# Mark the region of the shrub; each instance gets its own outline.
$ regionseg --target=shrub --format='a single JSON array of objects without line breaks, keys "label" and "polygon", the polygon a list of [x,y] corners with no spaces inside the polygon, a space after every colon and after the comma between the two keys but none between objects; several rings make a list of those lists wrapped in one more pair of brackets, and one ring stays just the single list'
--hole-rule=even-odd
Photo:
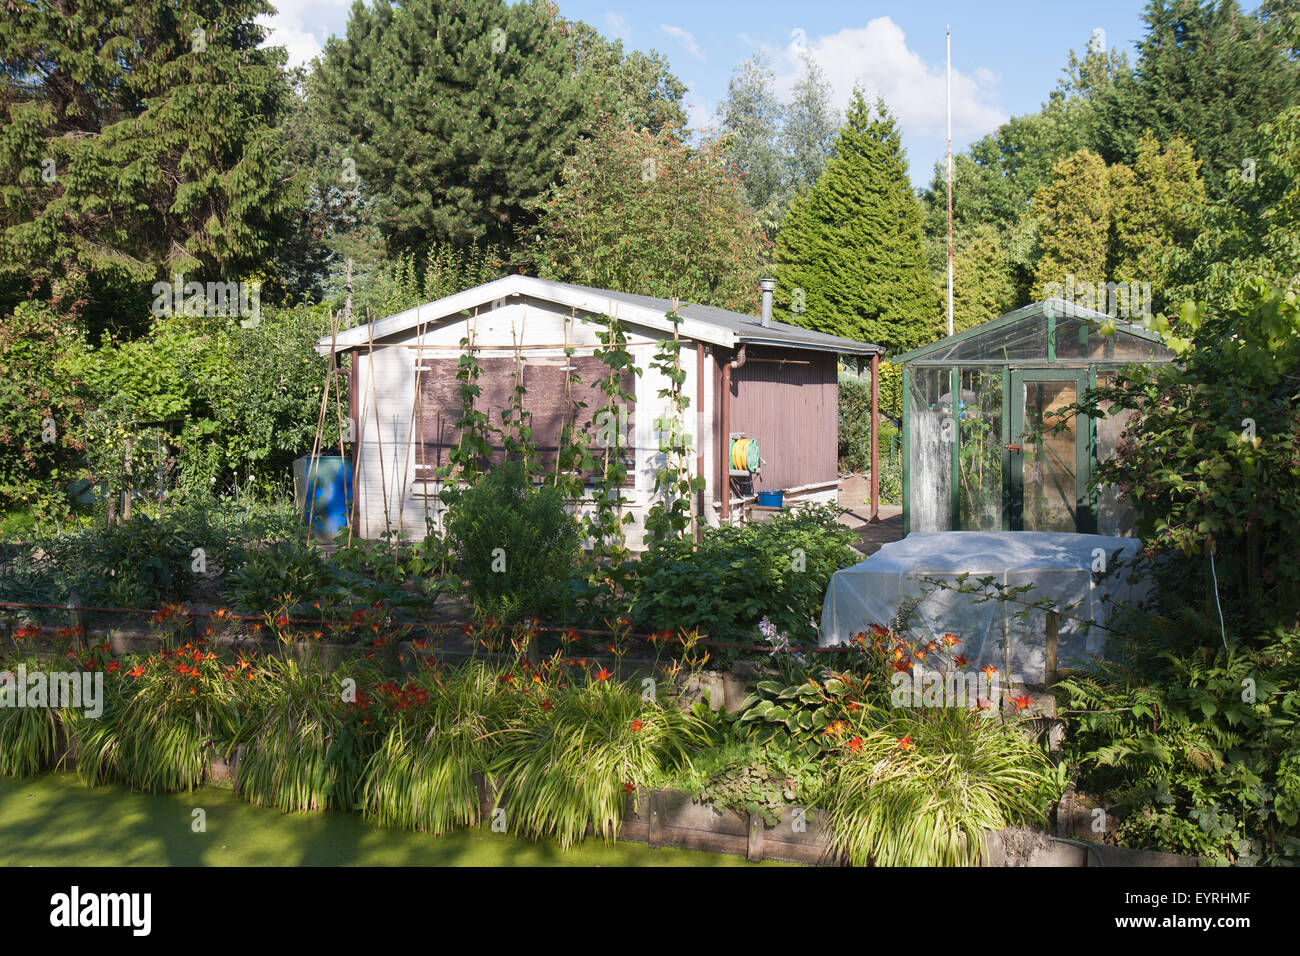
[{"label": "shrub", "polygon": [[508,623],[530,617],[547,617],[561,608],[581,552],[578,524],[567,510],[564,494],[553,486],[532,487],[521,464],[508,461],[494,469],[470,487],[448,495],[451,506],[445,525],[450,547],[459,562],[477,611]]},{"label": "shrub", "polygon": [[176,522],[157,520],[143,514],[110,529],[90,527],[34,543],[15,559],[0,588],[3,599],[47,603],[64,603],[75,589],[83,604],[93,606],[152,607],[169,600],[182,600],[188,597],[195,578],[191,565],[191,551],[196,545]]},{"label": "shrub", "polygon": [[769,521],[707,529],[697,547],[693,541],[670,541],[645,552],[634,565],[632,617],[650,630],[700,630],[712,634],[754,631],[763,617],[794,639],[813,638],[825,591],[832,573],[860,560],[849,544],[857,539],[852,531],[836,521],[837,508],[814,506],[782,513]]},{"label": "shrub", "polygon": [[1178,362],[1124,369],[1108,384],[1086,394],[1079,407],[1097,417],[1113,407],[1134,411],[1114,456],[1098,464],[1093,481],[1114,486],[1137,510],[1137,532],[1151,550],[1169,558],[1156,568],[1176,593],[1218,591],[1224,614],[1249,621],[1251,633],[1267,634],[1275,625],[1292,626],[1300,619],[1300,562],[1293,544],[1300,511],[1300,306],[1292,292],[1253,282],[1232,306],[1209,313],[1201,307],[1185,306],[1174,327],[1163,317],[1153,324],[1180,355]]}]

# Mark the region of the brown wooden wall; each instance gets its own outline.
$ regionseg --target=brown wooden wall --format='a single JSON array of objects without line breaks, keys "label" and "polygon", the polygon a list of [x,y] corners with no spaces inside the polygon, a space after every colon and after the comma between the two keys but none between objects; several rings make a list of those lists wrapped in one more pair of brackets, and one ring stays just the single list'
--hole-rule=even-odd
[{"label": "brown wooden wall", "polygon": [[[531,415],[532,437],[547,473],[555,467],[563,426],[573,420],[576,429],[586,434],[588,447],[599,463],[603,456],[592,421],[609,400],[600,387],[610,369],[596,356],[529,356],[523,367],[523,409]],[[419,379],[420,400],[417,415],[416,480],[434,480],[438,468],[448,464],[448,454],[460,437],[456,425],[462,413],[461,382],[456,378],[459,358],[423,359]],[[514,358],[478,357],[480,394],[474,399],[475,410],[486,414],[492,427],[502,429],[502,414],[514,399],[517,372]],[[625,391],[635,395],[636,380],[632,372],[624,372],[621,383]],[[498,436],[492,443],[494,464],[504,459],[504,448]],[[635,404],[629,402],[626,428],[629,435],[635,429]],[[634,464],[633,449],[623,450],[624,463],[631,469]],[[573,370],[570,376],[565,370],[567,365]],[[587,471],[588,478],[598,472]]]},{"label": "brown wooden wall", "polygon": [[730,430],[758,440],[765,466],[754,484],[755,490],[777,490],[837,479],[837,385],[838,367],[836,354],[810,351],[770,350],[750,346],[745,366],[733,371]]}]

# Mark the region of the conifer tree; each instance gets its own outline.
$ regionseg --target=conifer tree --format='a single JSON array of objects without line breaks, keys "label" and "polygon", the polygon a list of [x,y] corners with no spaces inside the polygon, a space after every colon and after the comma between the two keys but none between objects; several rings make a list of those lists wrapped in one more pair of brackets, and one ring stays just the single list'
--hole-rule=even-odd
[{"label": "conifer tree", "polygon": [[[1043,299],[1045,287],[1051,284],[1065,284],[1071,273],[1078,281],[1107,282],[1110,259],[1110,236],[1115,200],[1113,174],[1099,155],[1087,149],[1082,149],[1057,161],[1053,168],[1051,181],[1036,192],[1033,202],[1034,214],[1038,222],[1041,248],[1031,298]],[[1122,166],[1124,174],[1131,177],[1131,171]]]},{"label": "conifer tree", "polygon": [[91,329],[104,330],[130,314],[148,317],[149,287],[155,280],[179,272],[194,280],[234,281],[252,277],[284,232],[298,198],[293,184],[285,180],[276,125],[288,104],[282,47],[259,48],[265,33],[253,20],[272,11],[266,0],[237,0],[217,6],[192,0],[110,0],[92,3],[71,0],[60,4],[10,4],[0,25],[0,284],[0,309],[34,292],[67,304],[81,300]]},{"label": "conifer tree", "polygon": [[548,4],[532,0],[511,6],[503,0],[377,0],[372,7],[354,6],[345,37],[329,41],[312,84],[312,95],[323,98],[342,160],[351,160],[364,193],[374,201],[374,214],[391,253],[401,253],[435,240],[464,246],[476,241],[510,246],[520,229],[535,221],[527,207],[556,180],[565,157],[592,123],[592,109],[606,106],[597,92],[595,71],[577,69],[567,27]]},{"label": "conifer tree", "polygon": [[922,240],[920,207],[908,180],[907,165],[895,119],[879,99],[873,111],[860,90],[856,90],[835,144],[834,154],[812,190],[796,199],[787,213],[777,239],[775,273],[778,282],[775,308],[781,320],[901,351],[929,341],[940,333],[938,298],[928,272]]},{"label": "conifer tree", "polygon": [[1162,143],[1182,133],[1205,164],[1203,174],[1210,197],[1221,199],[1249,156],[1248,145],[1257,129],[1289,106],[1300,104],[1300,63],[1292,54],[1294,18],[1278,15],[1287,12],[1288,3],[1266,4],[1263,19],[1243,13],[1234,0],[1150,0],[1143,18],[1149,26],[1139,45],[1135,70],[1096,97],[1097,110],[1091,132],[1095,148],[1109,162],[1134,163],[1143,131],[1150,129]]}]

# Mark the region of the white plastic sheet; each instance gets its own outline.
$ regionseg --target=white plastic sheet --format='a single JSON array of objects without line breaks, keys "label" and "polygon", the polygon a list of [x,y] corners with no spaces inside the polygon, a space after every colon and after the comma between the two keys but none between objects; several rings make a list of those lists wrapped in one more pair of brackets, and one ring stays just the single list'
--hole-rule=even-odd
[{"label": "white plastic sheet", "polygon": [[[1003,600],[978,600],[995,590],[980,586],[977,579],[990,577],[1005,589],[1033,585],[1033,589],[1015,597],[1030,603],[1046,600],[1063,613],[1058,642],[1058,667],[1077,666],[1103,653],[1105,631],[1084,622],[1107,623],[1119,604],[1135,603],[1146,595],[1145,584],[1130,581],[1128,572],[1103,577],[1093,569],[1131,560],[1141,544],[1132,538],[1053,532],[916,532],[887,545],[860,563],[833,575],[823,604],[820,645],[841,644],[875,624],[889,627],[906,598],[921,598],[910,621],[910,634],[924,641],[952,632],[963,641],[957,649],[971,661],[970,667],[994,666],[1004,673],[1009,660],[1011,677],[1041,685],[1045,669],[1046,611]],[[935,588],[928,581],[946,581],[950,588]],[[975,593],[960,592],[957,587],[975,588]],[[964,586],[957,578],[967,573]]]}]

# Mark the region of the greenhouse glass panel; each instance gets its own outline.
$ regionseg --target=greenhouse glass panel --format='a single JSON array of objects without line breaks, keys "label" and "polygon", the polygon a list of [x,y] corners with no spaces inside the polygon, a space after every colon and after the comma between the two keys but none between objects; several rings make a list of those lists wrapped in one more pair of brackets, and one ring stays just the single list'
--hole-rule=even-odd
[{"label": "greenhouse glass panel", "polygon": [[1014,362],[1046,359],[1048,352],[1048,339],[1046,327],[1041,316],[1032,316],[1002,325],[955,342],[948,348],[927,357],[927,361],[954,361],[965,360]]},{"label": "greenhouse glass panel", "polygon": [[1003,523],[1003,372],[963,369],[961,373],[961,388],[959,409],[960,437],[959,464],[960,468],[959,525],[960,530],[991,531],[1001,530]]},{"label": "greenhouse glass panel", "polygon": [[[1098,533],[1109,535],[1127,535],[1132,533],[1136,520],[1136,511],[1130,502],[1121,498],[1116,486],[1106,484],[1097,486],[1096,495],[1097,521]],[[1112,412],[1108,406],[1103,406],[1107,412],[1107,416],[1096,421],[1096,457],[1099,462],[1108,460],[1114,456],[1125,428],[1134,414],[1133,410],[1120,409]],[[1114,372],[1103,372],[1097,374],[1097,383],[1100,388],[1110,384],[1114,378]]]},{"label": "greenhouse glass panel", "polygon": [[1075,531],[1080,525],[1076,490],[1079,464],[1076,454],[1078,417],[1064,415],[1064,409],[1079,399],[1075,383],[1066,381],[1027,381],[1023,383],[1025,426],[1023,480],[1024,530],[1045,531]]},{"label": "greenhouse glass panel", "polygon": [[1100,323],[1074,317],[1057,319],[1055,333],[1055,351],[1057,359],[1063,361],[1090,361],[1123,363],[1136,362],[1145,363],[1167,355],[1167,350],[1158,342],[1131,333],[1120,327],[1112,334],[1103,335],[1100,330]]},{"label": "greenhouse glass panel", "polygon": [[910,488],[911,530],[922,531],[946,530],[952,527],[952,452],[955,435],[952,420],[950,368],[923,368],[912,369],[908,397],[908,434],[906,438]]}]

